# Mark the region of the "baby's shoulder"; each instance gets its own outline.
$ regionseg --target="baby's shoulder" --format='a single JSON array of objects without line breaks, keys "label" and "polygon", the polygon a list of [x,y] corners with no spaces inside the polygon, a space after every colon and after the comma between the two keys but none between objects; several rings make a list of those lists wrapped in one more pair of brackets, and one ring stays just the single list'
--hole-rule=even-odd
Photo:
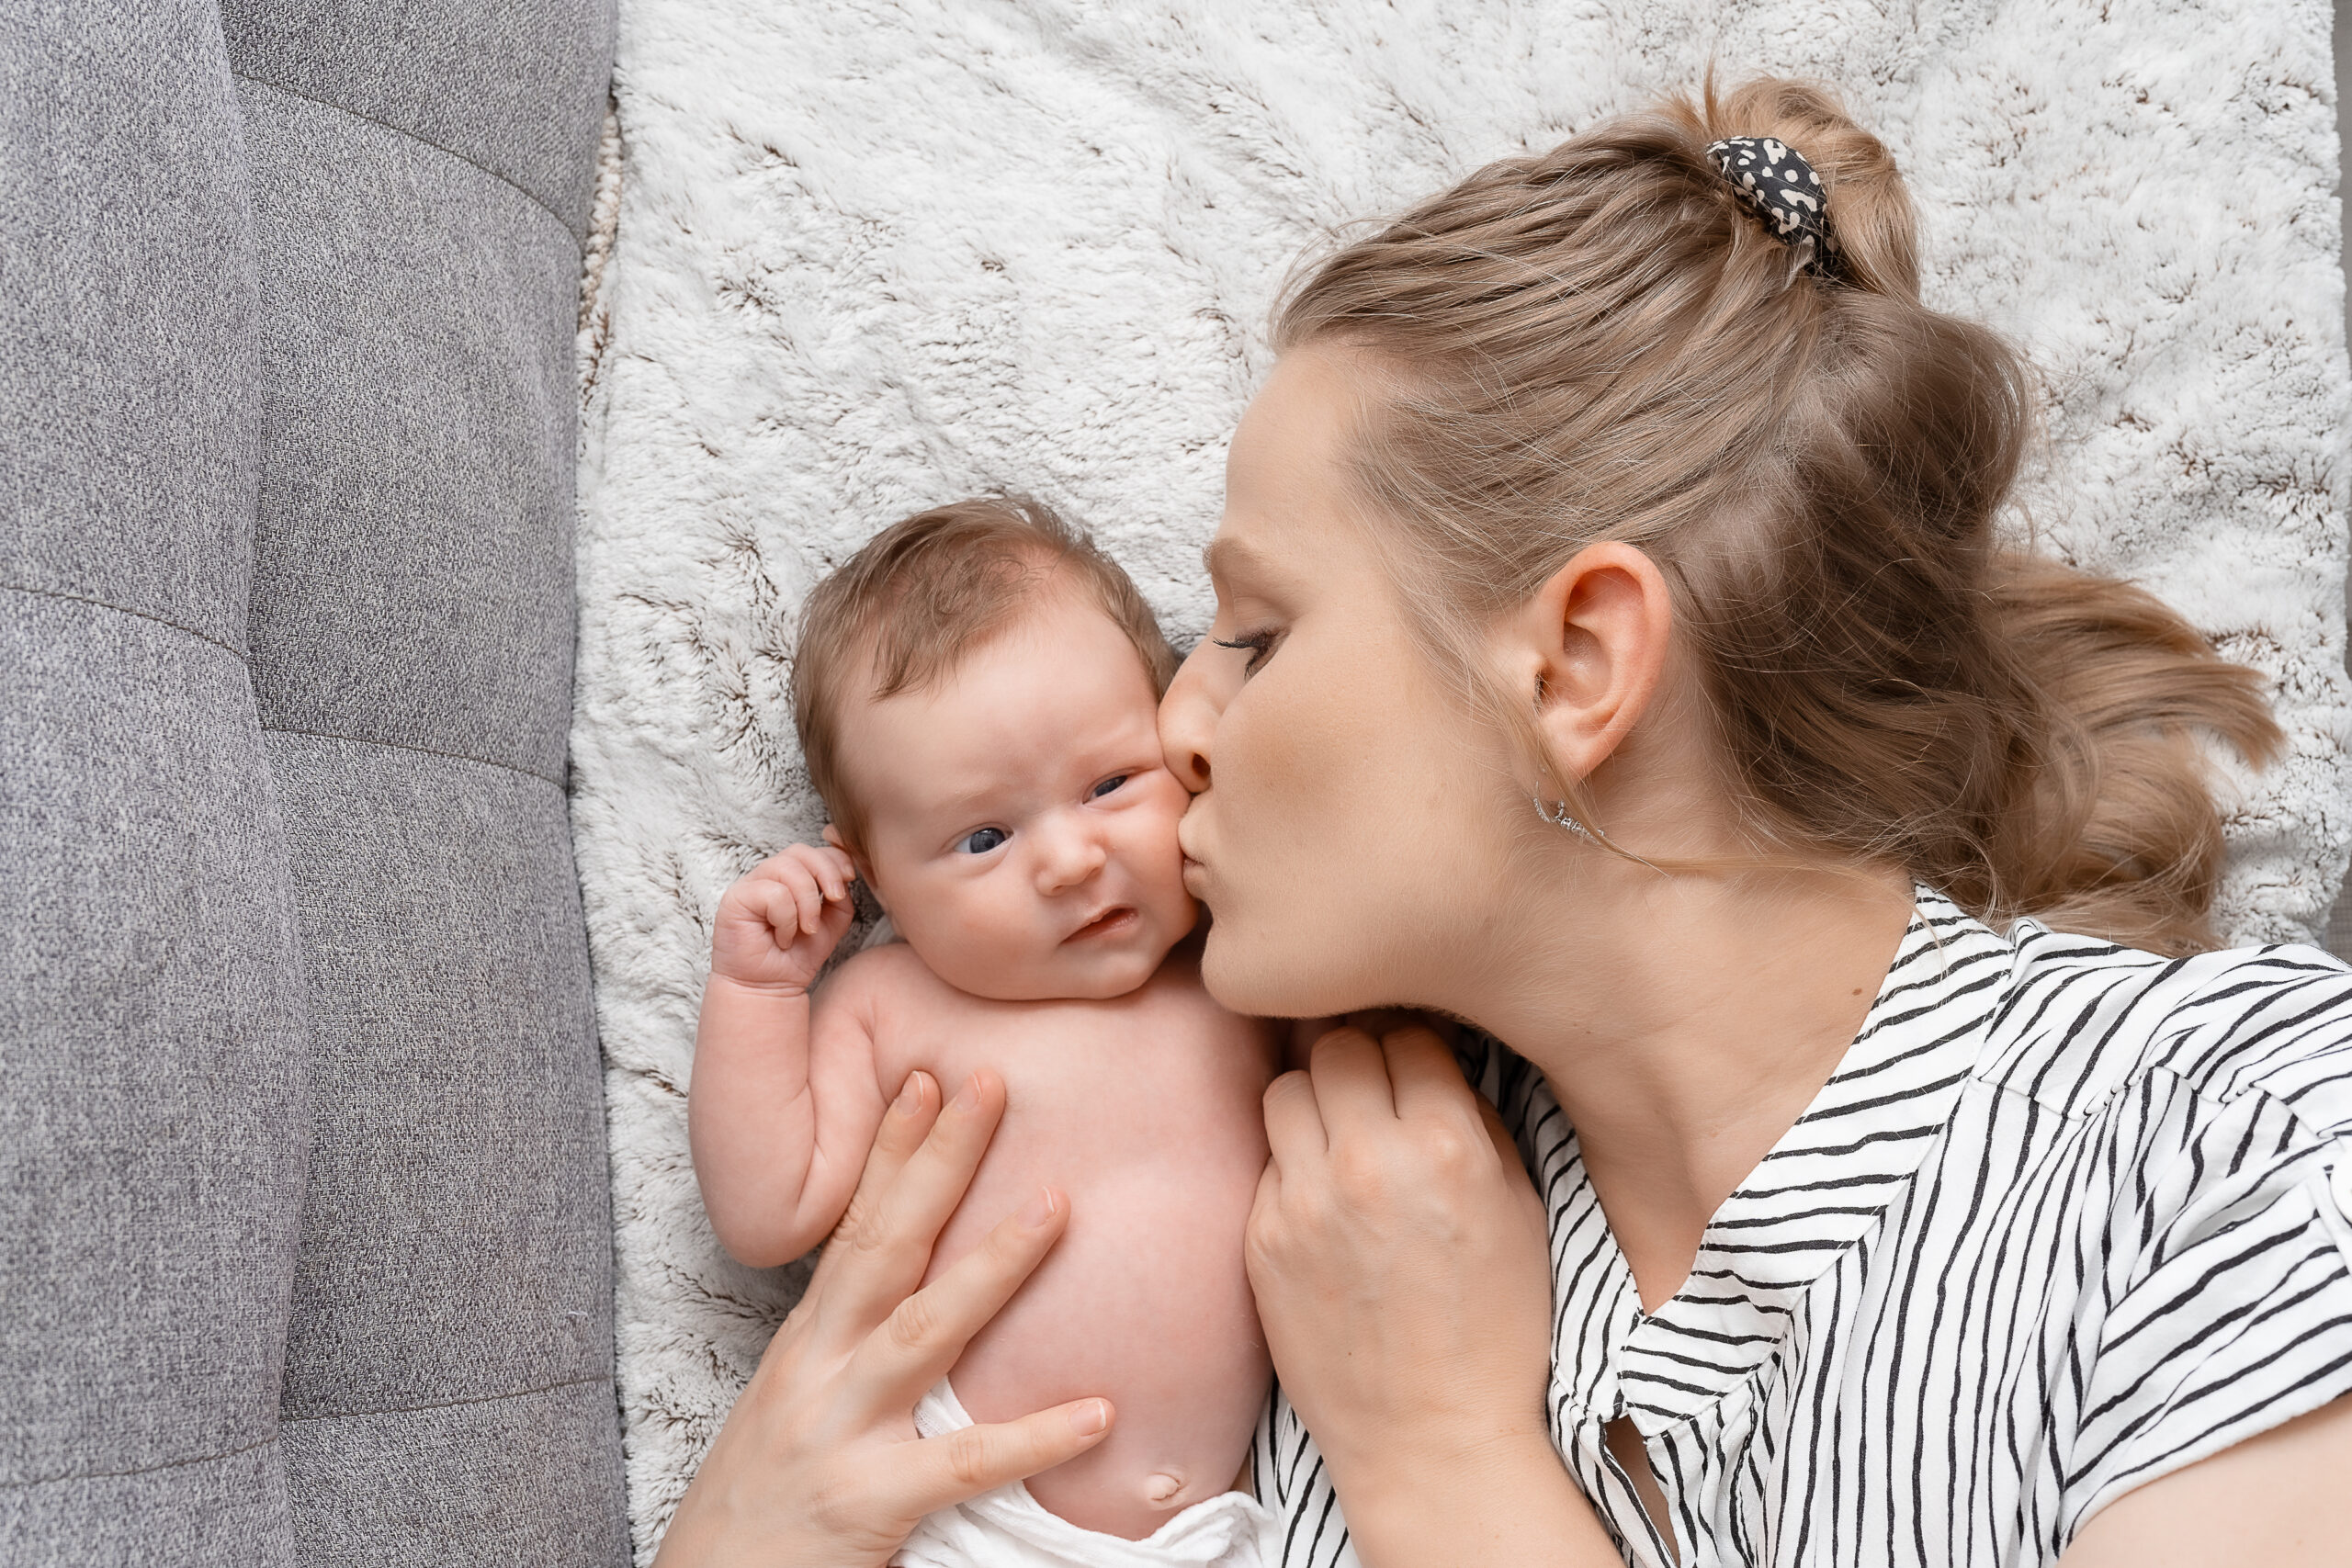
[{"label": "baby's shoulder", "polygon": [[842,961],[818,987],[814,1000],[819,1010],[851,1010],[871,1019],[878,1004],[937,1003],[936,994],[949,991],[909,945],[900,941],[868,947]]},{"label": "baby's shoulder", "polygon": [[822,1010],[853,1008],[872,1030],[886,1030],[986,1006],[940,979],[906,942],[883,942],[843,958],[816,990],[816,1005]]}]

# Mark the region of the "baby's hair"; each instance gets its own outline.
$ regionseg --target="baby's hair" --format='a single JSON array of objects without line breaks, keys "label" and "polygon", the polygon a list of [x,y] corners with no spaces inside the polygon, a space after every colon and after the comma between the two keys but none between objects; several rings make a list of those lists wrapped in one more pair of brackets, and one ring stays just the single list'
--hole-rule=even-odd
[{"label": "baby's hair", "polygon": [[[1321,344],[1365,355],[1374,368],[1352,466],[1385,556],[1436,658],[1541,759],[1525,695],[1487,690],[1476,676],[1476,632],[1595,541],[1624,540],[1658,560],[1713,709],[1724,778],[1762,864],[1800,852],[1901,867],[1991,922],[2033,914],[2056,926],[2177,953],[2212,944],[2208,915],[2223,851],[2198,734],[2219,735],[2258,763],[2281,744],[2255,672],[2223,661],[2190,626],[2143,592],[2006,547],[1996,527],[2032,430],[2030,383],[2024,363],[1996,333],[1922,303],[1913,212],[1892,156],[1821,88],[1768,78],[1603,122],[1544,154],[1496,163],[1308,266],[1277,309],[1276,348]],[[1711,143],[1777,138],[1817,171],[1839,254],[1837,277],[1816,277],[1758,218],[1710,157]],[[1556,787],[1577,818],[1592,820],[1577,780]]]},{"label": "baby's hair", "polygon": [[843,777],[839,730],[844,703],[853,695],[872,701],[932,687],[950,678],[968,657],[1012,626],[1057,581],[1085,595],[1125,634],[1159,692],[1163,693],[1178,663],[1150,609],[1123,570],[1079,528],[1039,502],[1017,496],[971,498],[923,511],[885,527],[812,591],[801,615],[790,678],[794,717],[809,777],[843,840],[854,850],[863,843],[865,816]]}]

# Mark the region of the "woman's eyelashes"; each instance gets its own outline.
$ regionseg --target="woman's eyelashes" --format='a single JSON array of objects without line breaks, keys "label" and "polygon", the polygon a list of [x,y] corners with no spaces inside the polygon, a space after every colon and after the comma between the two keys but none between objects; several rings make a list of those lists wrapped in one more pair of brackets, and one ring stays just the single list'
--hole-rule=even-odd
[{"label": "woman's eyelashes", "polygon": [[1011,835],[1005,830],[992,826],[973,830],[957,842],[957,852],[976,855],[987,854],[1008,840]]},{"label": "woman's eyelashes", "polygon": [[1244,634],[1232,639],[1217,638],[1210,639],[1218,647],[1247,652],[1250,655],[1244,666],[1245,676],[1255,672],[1265,661],[1278,639],[1279,634],[1271,628]]}]

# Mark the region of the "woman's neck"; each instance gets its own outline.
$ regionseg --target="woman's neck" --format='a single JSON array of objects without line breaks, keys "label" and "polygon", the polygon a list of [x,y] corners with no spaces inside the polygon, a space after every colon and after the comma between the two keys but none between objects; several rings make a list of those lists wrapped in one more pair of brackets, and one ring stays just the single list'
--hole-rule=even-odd
[{"label": "woman's neck", "polygon": [[1910,919],[1912,886],[1898,871],[1847,870],[1727,877],[1667,874],[1589,853],[1573,879],[1550,879],[1522,898],[1524,941],[1492,957],[1476,1021],[1542,1069],[1575,1128],[1587,1171],[1648,1312],[1682,1288],[1707,1224],[1832,1077],[1874,999]]}]

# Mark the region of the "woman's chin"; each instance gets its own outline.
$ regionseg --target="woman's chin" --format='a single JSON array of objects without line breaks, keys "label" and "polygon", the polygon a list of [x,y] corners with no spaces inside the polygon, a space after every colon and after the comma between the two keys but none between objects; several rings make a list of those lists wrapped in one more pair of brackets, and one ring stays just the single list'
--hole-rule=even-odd
[{"label": "woman's chin", "polygon": [[1230,915],[1210,919],[1201,958],[1201,979],[1213,998],[1230,1011],[1247,1016],[1269,1018],[1306,1018],[1333,1016],[1363,1004],[1329,1005],[1329,998],[1340,993],[1327,983],[1329,977],[1309,955],[1287,950],[1279,943],[1253,939]]}]

